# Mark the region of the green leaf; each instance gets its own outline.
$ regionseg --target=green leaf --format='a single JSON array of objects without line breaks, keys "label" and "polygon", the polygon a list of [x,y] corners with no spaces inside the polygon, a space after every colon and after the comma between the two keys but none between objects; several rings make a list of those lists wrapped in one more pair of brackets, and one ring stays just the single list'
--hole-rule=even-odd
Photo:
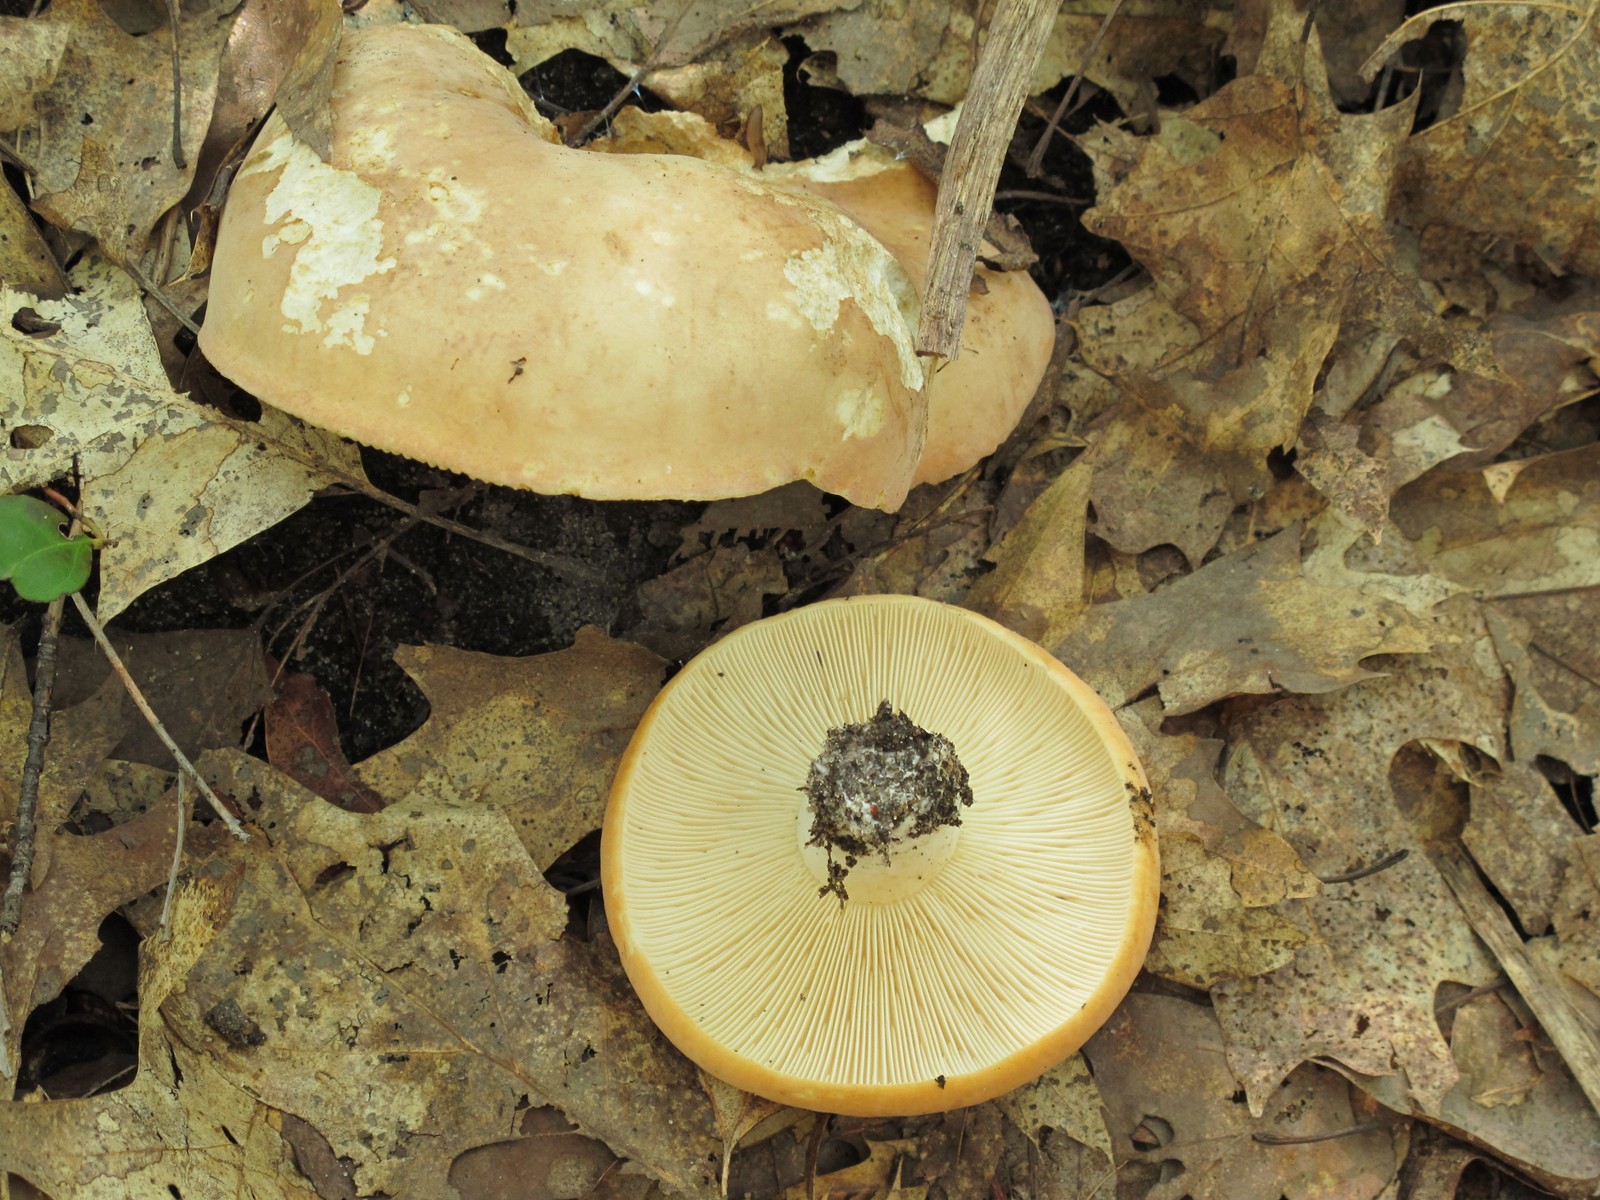
[{"label": "green leaf", "polygon": [[0,496],[0,579],[10,579],[19,596],[26,600],[46,602],[79,589],[87,582],[92,567],[93,541],[86,533],[69,539],[61,531],[66,519],[58,509],[34,497],[23,495]]}]

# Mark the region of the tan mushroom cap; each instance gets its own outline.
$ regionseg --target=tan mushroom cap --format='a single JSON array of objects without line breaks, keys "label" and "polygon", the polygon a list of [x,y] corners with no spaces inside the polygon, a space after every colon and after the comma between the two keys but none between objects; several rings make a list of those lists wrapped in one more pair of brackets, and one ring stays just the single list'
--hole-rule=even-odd
[{"label": "tan mushroom cap", "polygon": [[884,248],[832,206],[724,168],[682,157],[600,155],[562,148],[511,76],[451,28],[390,25],[346,33],[334,73],[332,157],[324,164],[275,117],[267,123],[234,181],[219,233],[202,348],[217,368],[260,399],[356,440],[498,483],[597,498],[707,498],[754,493],[800,478],[861,504],[897,508],[916,473],[926,421],[922,365],[911,348],[918,301],[904,271]]},{"label": "tan mushroom cap", "polygon": [[[1152,934],[1160,889],[1158,859],[1144,775],[1113,715],[1084,683],[1039,647],[976,613],[916,597],[875,596],[829,601],[743,627],[691,660],[657,697],[634,736],[615,781],[603,830],[602,869],[608,920],[628,974],[650,1015],[671,1041],[706,1071],[747,1091],[799,1107],[858,1115],[927,1113],[981,1102],[1031,1080],[1077,1049],[1108,1017],[1138,973]],[[890,898],[837,900],[819,895],[817,867],[802,845],[807,774],[830,729],[867,719],[884,699],[951,743],[969,775],[972,795],[947,860]]]},{"label": "tan mushroom cap", "polygon": [[[1054,314],[1047,298],[1025,271],[996,271],[980,263],[968,304],[960,357],[935,366],[927,382],[928,432],[914,482],[936,483],[963,472],[997,448],[1017,424],[1048,369],[1055,338]],[[758,176],[768,182],[801,190],[833,202],[889,250],[904,269],[920,297],[925,287],[937,189],[919,170],[884,147],[863,140],[851,142],[818,159],[764,166]],[[691,114],[624,109],[614,120],[616,135],[595,148],[687,154],[755,174],[753,159],[743,147],[719,137],[708,123]]]}]

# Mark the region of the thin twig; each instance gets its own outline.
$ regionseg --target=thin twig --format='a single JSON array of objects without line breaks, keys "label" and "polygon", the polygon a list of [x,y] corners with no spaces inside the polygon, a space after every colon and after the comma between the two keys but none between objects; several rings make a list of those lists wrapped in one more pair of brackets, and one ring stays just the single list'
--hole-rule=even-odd
[{"label": "thin twig", "polygon": [[943,167],[932,231],[926,286],[916,345],[918,353],[954,360],[959,354],[969,289],[1005,155],[1023,105],[1031,78],[1053,27],[1059,0],[999,0]]},{"label": "thin twig", "polygon": [[177,824],[174,850],[159,922],[164,940],[171,940],[170,917],[184,850],[186,828],[189,815],[185,792],[185,774],[180,772],[177,778]]},{"label": "thin twig", "polygon": [[143,290],[154,299],[182,324],[185,329],[197,336],[200,331],[199,326],[189,316],[182,312],[158,285],[146,275],[137,264],[129,262],[124,267]]},{"label": "thin twig", "polygon": [[17,818],[14,829],[10,875],[0,910],[0,933],[13,934],[20,923],[23,895],[28,883],[35,854],[37,830],[37,804],[45,751],[50,735],[50,709],[55,673],[57,642],[63,615],[64,597],[59,597],[49,605],[37,654],[32,713],[26,736],[27,750],[19,789]]},{"label": "thin twig", "polygon": [[26,174],[36,179],[39,173],[37,167],[33,163],[23,156],[5,138],[0,138],[0,158],[5,158],[10,160]]},{"label": "thin twig", "polygon": [[1109,28],[1121,9],[1124,0],[1116,0],[1106,14],[1084,54],[1077,72],[1047,123],[1027,161],[1026,172],[1030,178],[1038,176],[1041,171],[1044,157],[1055,134],[1059,129],[1060,123],[1071,110],[1071,105]]},{"label": "thin twig", "polygon": [[1475,934],[1484,942],[1565,1061],[1568,1068],[1596,1111],[1600,1113],[1600,1033],[1575,1005],[1569,991],[1576,991],[1579,985],[1532,953],[1480,878],[1475,865],[1459,842],[1432,853],[1432,861],[1454,894]]},{"label": "thin twig", "polygon": [[625,102],[659,66],[667,45],[695,0],[686,0],[677,13],[668,23],[646,59],[604,107],[592,116],[566,143],[569,147],[581,147],[605,123],[610,120]]},{"label": "thin twig", "polygon": [[1408,849],[1401,849],[1384,856],[1376,861],[1339,874],[1317,878],[1325,885],[1349,883],[1374,875],[1397,865],[1408,857],[1410,853]]},{"label": "thin twig", "polygon": [[187,169],[186,157],[182,147],[182,84],[179,39],[180,26],[177,0],[166,0],[171,36],[171,58],[173,93],[172,144],[173,165],[180,170]]},{"label": "thin twig", "polygon": [[180,769],[192,777],[198,789],[232,834],[241,840],[247,840],[247,833],[173,740],[133,679],[106,635],[104,629],[79,592],[72,594],[73,603],[132,700],[158,738],[173,756]]},{"label": "thin twig", "polygon": [[1459,1007],[1484,996],[1492,994],[1510,985],[1509,977],[1503,974],[1487,984],[1478,986],[1452,999],[1435,1004],[1434,1015],[1438,1018]]},{"label": "thin twig", "polygon": [[1380,1120],[1370,1120],[1339,1129],[1316,1134],[1298,1135],[1275,1134],[1263,1132],[1252,1133],[1252,1140],[1262,1145],[1303,1145],[1333,1140],[1386,1129],[1387,1122]]}]

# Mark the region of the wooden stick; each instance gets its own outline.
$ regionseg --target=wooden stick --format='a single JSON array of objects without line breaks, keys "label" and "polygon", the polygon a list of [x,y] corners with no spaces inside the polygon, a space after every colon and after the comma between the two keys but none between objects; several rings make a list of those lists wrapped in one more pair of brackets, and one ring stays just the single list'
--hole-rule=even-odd
[{"label": "wooden stick", "polygon": [[0,934],[14,933],[20,922],[24,892],[28,885],[35,853],[37,830],[36,821],[38,794],[46,749],[50,734],[50,719],[58,637],[63,615],[63,597],[57,597],[48,608],[37,654],[31,719],[26,735],[26,754],[19,790],[17,819],[14,828],[10,876],[0,907]]},{"label": "wooden stick", "polygon": [[174,758],[181,772],[188,774],[198,789],[232,834],[240,840],[249,840],[246,832],[168,733],[114,649],[102,626],[79,592],[73,592],[71,599],[114,672],[154,733]]},{"label": "wooden stick", "polygon": [[999,0],[945,161],[932,231],[927,284],[917,341],[917,353],[951,359],[958,357],[969,289],[982,236],[990,214],[1002,164],[1033,75],[1053,26],[1059,0]]},{"label": "wooden stick", "polygon": [[1577,986],[1530,954],[1515,929],[1480,879],[1475,868],[1459,846],[1453,846],[1430,856],[1464,911],[1471,926],[1493,954],[1562,1057],[1596,1112],[1600,1112],[1600,1033],[1581,1016],[1568,999],[1564,989]]}]

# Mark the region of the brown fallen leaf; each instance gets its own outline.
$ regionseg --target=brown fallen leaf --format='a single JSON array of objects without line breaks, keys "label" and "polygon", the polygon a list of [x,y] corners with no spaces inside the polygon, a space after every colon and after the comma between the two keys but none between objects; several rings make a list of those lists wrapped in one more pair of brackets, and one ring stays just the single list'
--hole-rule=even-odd
[{"label": "brown fallen leaf", "polygon": [[1020,520],[985,556],[996,562],[996,569],[979,580],[963,599],[963,604],[1046,646],[1060,643],[1079,622],[1088,599],[1085,589],[1085,538],[1091,465],[1081,459],[1061,474],[1026,510]]},{"label": "brown fallen leaf", "polygon": [[[1303,909],[1318,940],[1298,952],[1296,965],[1260,979],[1220,985],[1214,992],[1230,1043],[1230,1059],[1258,1107],[1295,1061],[1328,1054],[1372,1075],[1403,1067],[1414,1093],[1425,1100],[1454,1084],[1455,1073],[1432,1019],[1432,993],[1438,978],[1481,984],[1493,973],[1445,886],[1421,855],[1412,856],[1372,876],[1325,887]],[[1502,756],[1503,681],[1471,653],[1483,635],[1471,609],[1456,609],[1452,640],[1427,655],[1387,662],[1388,674],[1324,696],[1285,698],[1247,714],[1233,729],[1225,787],[1244,812],[1279,832],[1318,876],[1331,878],[1377,862],[1400,849],[1416,849],[1431,813],[1406,809],[1423,801],[1396,793],[1395,759],[1408,744],[1468,745],[1490,756]],[[1415,749],[1408,761],[1423,769],[1429,761]]]},{"label": "brown fallen leaf", "polygon": [[36,124],[18,135],[18,149],[39,168],[33,207],[59,228],[85,231],[95,237],[103,253],[118,264],[138,261],[155,223],[189,191],[196,156],[207,126],[218,85],[217,62],[231,22],[206,9],[181,14],[177,29],[183,69],[181,158],[174,159],[172,32],[164,19],[138,36],[125,31],[93,0],[60,0],[34,20],[66,29],[66,49],[49,87],[35,97]]},{"label": "brown fallen leaf", "polygon": [[438,647],[402,647],[396,659],[427,696],[432,710],[429,720],[412,737],[357,764],[356,778],[394,803],[418,800],[480,806],[505,813],[541,871],[583,836],[599,827],[616,764],[647,704],[658,690],[667,664],[640,646],[610,639],[593,627],[584,627],[568,650],[518,659]]},{"label": "brown fallen leaf", "polygon": [[[25,1021],[33,1010],[55,998],[100,947],[99,928],[108,914],[159,886],[168,875],[179,808],[174,797],[125,823],[93,836],[59,835],[48,829],[42,835],[52,843],[49,872],[27,892],[19,928],[0,948],[4,985],[3,1003],[10,1018],[8,1061],[16,1062]],[[6,1096],[13,1081],[5,1080]]]},{"label": "brown fallen leaf", "polygon": [[[255,797],[259,833],[270,848],[230,847],[200,873],[219,882],[220,906],[215,934],[160,1009],[170,1036],[204,1055],[246,1093],[312,1123],[341,1158],[351,1158],[358,1195],[445,1196],[450,1166],[465,1150],[502,1139],[526,1101],[556,1106],[581,1128],[680,1192],[708,1198],[716,1193],[717,1138],[692,1066],[662,1039],[621,977],[606,943],[584,944],[565,937],[567,904],[540,876],[507,816],[481,804],[463,808],[436,800],[406,799],[377,814],[350,814],[324,803],[256,761],[234,753],[209,759],[219,783],[235,795]],[[228,1039],[207,1017],[224,1002],[233,1004],[266,1035],[258,1044]]]},{"label": "brown fallen leaf", "polygon": [[[252,630],[191,629],[162,633],[124,633],[114,628],[107,636],[172,739],[192,759],[207,750],[239,747],[247,721],[272,698],[258,635]],[[105,757],[172,769],[172,755],[134,707],[121,680],[113,674],[97,644],[85,637],[62,637],[58,646],[54,704],[66,708],[82,704],[101,693],[121,717],[122,734]]]},{"label": "brown fallen leaf", "polygon": [[[1091,231],[1120,241],[1151,271],[1153,296],[1125,300],[1081,324],[1084,361],[1116,382],[1128,399],[1094,434],[1096,530],[1117,548],[1134,553],[1170,541],[1197,564],[1216,539],[1229,510],[1268,488],[1267,454],[1293,445],[1326,357],[1348,312],[1406,328],[1443,347],[1452,341],[1428,308],[1418,279],[1395,266],[1403,258],[1384,222],[1393,156],[1411,121],[1404,105],[1362,115],[1338,112],[1331,99],[1315,31],[1302,40],[1303,19],[1286,7],[1274,8],[1256,68],[1180,114],[1167,115],[1155,136],[1143,138],[1107,125],[1082,142],[1095,162],[1098,203],[1084,218]],[[1136,365],[1125,360],[1125,325],[1144,327],[1153,356]]]},{"label": "brown fallen leaf", "polygon": [[1217,784],[1215,772],[1224,743],[1187,734],[1161,734],[1161,705],[1154,699],[1123,709],[1120,718],[1149,777],[1162,853],[1162,905],[1155,939],[1146,962],[1146,970],[1192,987],[1207,988],[1223,979],[1261,975],[1285,965],[1311,936],[1296,920],[1294,906],[1281,903],[1315,895],[1320,885],[1281,836],[1245,817]]},{"label": "brown fallen leaf", "polygon": [[1078,1052],[1032,1081],[997,1099],[995,1104],[1007,1119],[1031,1140],[1037,1142],[1047,1128],[1099,1153],[1108,1165],[1113,1159],[1113,1150],[1105,1122],[1101,1097],[1083,1054]]},{"label": "brown fallen leaf", "polygon": [[1571,844],[1583,837],[1584,830],[1565,809],[1548,780],[1537,769],[1523,762],[1508,762],[1497,772],[1469,782],[1471,816],[1462,832],[1462,840],[1481,869],[1515,913],[1525,934],[1542,934],[1550,928],[1552,906],[1561,881],[1569,868]]},{"label": "brown fallen leaf", "polygon": [[298,783],[339,808],[352,812],[378,812],[388,804],[384,797],[356,777],[340,745],[338,726],[331,698],[312,676],[302,672],[289,672],[278,680],[275,697],[265,710],[263,724],[268,762]]},{"label": "brown fallen leaf", "polygon": [[1479,469],[1435,470],[1396,494],[1390,510],[1395,522],[1435,573],[1486,596],[1514,596],[1600,586],[1600,447],[1592,444],[1573,450],[1499,463]]},{"label": "brown fallen leaf", "polygon": [[[1244,1103],[1223,1051],[1223,1032],[1208,1009],[1174,997],[1134,994],[1084,1048],[1105,1103],[1120,1180],[1140,1180],[1148,1200],[1177,1200],[1184,1196],[1227,1196],[1231,1200],[1276,1200],[1285,1195],[1312,1200],[1376,1200],[1389,1187],[1398,1170],[1397,1121],[1392,1115],[1367,1125],[1352,1099],[1352,1087],[1336,1075],[1314,1066],[1304,1066],[1275,1090],[1265,1111],[1255,1116]],[[1256,1135],[1279,1139],[1306,1138],[1263,1144]]]},{"label": "brown fallen leaf", "polygon": [[639,586],[638,597],[643,620],[628,635],[667,659],[688,659],[717,637],[763,616],[767,598],[788,592],[789,584],[776,550],[768,546],[756,550],[737,542],[731,545],[717,545]]},{"label": "brown fallen leaf", "polygon": [[160,1009],[219,930],[227,900],[220,880],[205,877],[186,886],[174,908],[173,936],[159,945],[146,941],[140,972],[139,1061],[134,1082],[116,1091],[84,1099],[46,1103],[0,1102],[0,1168],[18,1175],[48,1194],[95,1200],[119,1200],[135,1196],[250,1196],[260,1200],[320,1200],[297,1170],[274,1111],[239,1087],[210,1056],[170,1038]]},{"label": "brown fallen leaf", "polygon": [[[1396,199],[1399,216],[1418,229],[1433,223],[1514,239],[1536,249],[1556,267],[1600,274],[1600,242],[1596,219],[1600,193],[1600,146],[1589,136],[1596,119],[1595,98],[1600,92],[1600,27],[1592,4],[1531,8],[1486,4],[1452,7],[1448,19],[1456,21],[1465,46],[1460,69],[1462,83],[1454,109],[1406,141],[1398,162]],[[1406,43],[1423,37],[1444,14],[1434,11],[1416,15],[1396,29],[1368,60],[1363,72],[1370,80]]]},{"label": "brown fallen leaf", "polygon": [[1293,526],[1146,595],[1091,607],[1075,630],[1048,649],[1087,680],[1113,708],[1122,706],[1155,686],[1169,715],[1190,712],[1226,696],[1284,691],[1316,694],[1347,686],[1372,674],[1359,661],[1374,654],[1419,652],[1431,643],[1430,629],[1397,601],[1383,576],[1352,571],[1310,573],[1301,558],[1301,529]]}]

